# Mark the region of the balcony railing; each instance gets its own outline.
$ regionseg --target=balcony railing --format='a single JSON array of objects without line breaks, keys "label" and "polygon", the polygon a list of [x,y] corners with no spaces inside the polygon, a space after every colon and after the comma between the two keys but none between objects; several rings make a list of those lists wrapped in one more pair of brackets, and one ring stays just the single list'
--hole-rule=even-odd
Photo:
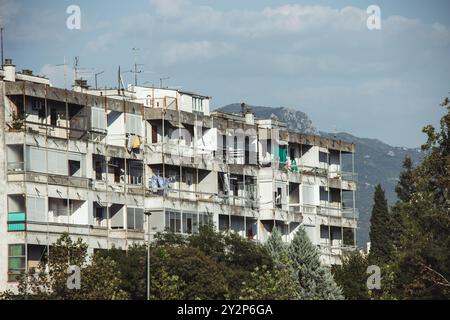
[{"label": "balcony railing", "polygon": [[357,208],[347,208],[342,210],[342,215],[344,218],[351,219],[359,219],[359,212]]}]

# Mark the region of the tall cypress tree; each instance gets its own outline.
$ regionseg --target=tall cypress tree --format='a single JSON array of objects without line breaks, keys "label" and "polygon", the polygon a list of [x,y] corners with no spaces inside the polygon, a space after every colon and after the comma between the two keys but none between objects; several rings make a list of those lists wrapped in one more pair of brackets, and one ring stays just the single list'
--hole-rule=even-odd
[{"label": "tall cypress tree", "polygon": [[415,179],[415,175],[413,167],[411,158],[408,156],[406,156],[403,163],[403,170],[399,177],[399,181],[396,186],[395,190],[398,198],[398,200],[392,209],[391,218],[391,234],[393,250],[401,251],[401,241],[402,235],[405,231],[405,214],[403,209],[405,205],[409,203],[417,189]]},{"label": "tall cypress tree", "polygon": [[411,158],[408,156],[406,156],[403,163],[403,171],[399,177],[399,181],[395,189],[398,199],[403,202],[409,202],[413,193],[414,193],[416,189],[414,180],[414,176],[412,162]]},{"label": "tall cypress tree", "polygon": [[380,184],[375,187],[374,198],[374,203],[370,221],[371,225],[370,232],[370,238],[371,244],[370,248],[369,261],[372,263],[386,263],[390,261],[392,251],[391,220],[385,193]]}]

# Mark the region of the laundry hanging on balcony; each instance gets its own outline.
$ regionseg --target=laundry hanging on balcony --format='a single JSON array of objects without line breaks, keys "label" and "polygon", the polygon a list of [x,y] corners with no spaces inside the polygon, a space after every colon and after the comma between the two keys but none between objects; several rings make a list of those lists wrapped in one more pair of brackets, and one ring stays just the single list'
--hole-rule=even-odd
[{"label": "laundry hanging on balcony", "polygon": [[140,142],[139,136],[131,134],[128,136],[127,145],[127,149],[130,154],[133,150],[139,149],[141,143]]},{"label": "laundry hanging on balcony", "polygon": [[173,179],[169,178],[165,178],[160,176],[151,176],[149,180],[149,187],[151,188],[152,192],[156,192],[159,190],[164,190],[170,188],[172,183],[174,182]]}]

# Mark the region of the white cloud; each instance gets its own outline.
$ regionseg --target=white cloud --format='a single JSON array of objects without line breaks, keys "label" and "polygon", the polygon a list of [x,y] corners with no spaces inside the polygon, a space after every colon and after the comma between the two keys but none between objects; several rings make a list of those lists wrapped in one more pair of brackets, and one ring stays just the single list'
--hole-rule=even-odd
[{"label": "white cloud", "polygon": [[12,0],[3,0],[1,1],[0,2],[0,26],[4,26],[8,24],[11,20],[13,20],[15,16],[19,13],[20,9],[20,6],[16,1]]},{"label": "white cloud", "polygon": [[57,65],[45,64],[40,70],[38,74],[46,77],[50,79],[51,84],[56,87],[64,88],[65,84],[69,89],[73,82],[73,71],[74,71],[72,67],[68,65],[68,62],[66,62],[66,66],[64,69],[64,65]]},{"label": "white cloud", "polygon": [[186,8],[190,6],[190,2],[186,0],[151,0],[150,2],[158,15],[168,18],[171,18],[176,17],[182,15]]},{"label": "white cloud", "polygon": [[213,42],[202,40],[204,41],[192,41],[188,42],[174,41],[164,42],[162,43],[160,52],[162,61],[167,65],[173,65],[182,62],[187,62],[195,60],[200,60],[209,59],[214,57],[231,53],[235,50],[233,45],[221,42]]},{"label": "white cloud", "polygon": [[[287,105],[302,108],[320,121],[319,125],[340,123],[343,128],[359,125],[359,130],[367,132],[376,119],[380,127],[372,130],[382,132],[388,137],[396,137],[398,130],[392,129],[397,119],[391,115],[409,114],[422,121],[435,117],[437,113],[427,108],[434,106],[432,97],[440,98],[448,92],[448,76],[450,69],[448,54],[450,47],[450,29],[447,23],[425,23],[419,19],[382,15],[382,30],[372,32],[366,28],[366,8],[351,6],[341,8],[316,5],[275,5],[253,9],[218,9],[212,1],[201,1],[211,5],[199,5],[188,0],[145,0],[145,5],[132,6],[131,13],[124,12],[119,19],[112,19],[107,16],[88,25],[89,21],[82,27],[90,32],[69,35],[74,38],[52,40],[59,35],[46,20],[55,21],[55,15],[45,15],[46,22],[41,21],[30,12],[21,14],[23,21],[18,26],[21,44],[31,43],[34,49],[38,40],[41,50],[48,50],[52,59],[63,42],[67,44],[68,55],[84,54],[86,63],[96,67],[102,63],[102,69],[110,66],[132,64],[132,47],[140,47],[139,63],[158,74],[169,74],[184,87],[197,88],[213,96],[216,105],[242,100],[263,105]],[[46,66],[43,71],[58,78],[57,83],[63,83],[61,68],[54,69]],[[414,122],[404,135],[418,127]],[[114,72],[110,72],[110,83],[115,83]],[[43,46],[41,41],[45,36],[48,40]],[[94,58],[94,63],[87,61]]]}]

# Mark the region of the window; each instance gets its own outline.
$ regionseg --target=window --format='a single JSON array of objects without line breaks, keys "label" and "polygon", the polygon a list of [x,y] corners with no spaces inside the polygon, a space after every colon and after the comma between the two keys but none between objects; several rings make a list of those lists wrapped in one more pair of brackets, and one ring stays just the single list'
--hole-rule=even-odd
[{"label": "window", "polygon": [[10,212],[9,214],[8,212],[8,217],[7,228],[8,232],[23,231],[27,230],[26,229],[26,214],[23,212]]},{"label": "window", "polygon": [[26,257],[25,254],[25,244],[12,244],[8,246],[8,281],[13,282],[18,281],[18,278],[22,272],[25,272]]},{"label": "window", "polygon": [[158,140],[157,131],[157,127],[156,125],[152,125],[152,143],[156,143],[158,142],[157,138]]},{"label": "window", "polygon": [[98,180],[103,180],[103,173],[107,171],[106,170],[105,159],[104,158],[100,156],[94,155],[94,161],[95,179]]},{"label": "window", "polygon": [[32,110],[38,112],[38,116],[39,120],[44,120],[46,117],[45,109],[45,105],[44,101],[38,100],[34,100],[32,106]]},{"label": "window", "polygon": [[139,115],[126,113],[126,133],[131,134],[142,136],[141,118],[143,118]]},{"label": "window", "polygon": [[105,132],[106,130],[106,115],[105,110],[100,108],[92,107],[91,110],[91,129],[94,131],[98,131]]},{"label": "window", "polygon": [[106,219],[106,208],[104,207],[95,207],[95,212],[94,216],[95,222],[97,226],[101,226],[102,221],[105,219]]},{"label": "window", "polygon": [[56,108],[51,108],[50,117],[50,123],[52,126],[56,126],[57,124],[57,113]]},{"label": "window", "polygon": [[245,164],[250,164],[250,153],[249,149],[250,147],[249,138],[247,135],[245,138],[245,147],[244,145],[245,153]]},{"label": "window", "polygon": [[320,238],[325,239],[330,239],[330,231],[329,226],[325,225],[321,225],[320,228]]},{"label": "window", "polygon": [[223,149],[222,151],[223,163],[226,163],[227,161],[227,139],[226,135],[223,135],[222,138],[222,143]]},{"label": "window", "polygon": [[26,169],[27,171],[44,173],[47,171],[46,162],[46,153],[45,149],[41,149],[36,147],[27,146],[26,149]]},{"label": "window", "polygon": [[314,186],[310,185],[302,185],[302,196],[303,204],[306,205],[314,205]]},{"label": "window", "polygon": [[290,154],[290,160],[293,161],[295,160],[295,148],[291,147],[289,152]]},{"label": "window", "polygon": [[129,229],[138,230],[142,230],[144,229],[143,224],[144,224],[144,220],[143,216],[145,211],[141,208],[129,208],[128,206],[127,211],[127,228]]},{"label": "window", "polygon": [[81,161],[69,160],[69,175],[72,176],[81,176]]},{"label": "window", "polygon": [[68,166],[65,166],[61,164],[67,163],[67,160],[65,152],[61,151],[52,150],[48,150],[48,173],[52,174],[61,175],[67,175],[68,171]]},{"label": "window", "polygon": [[134,185],[138,185],[142,184],[143,167],[143,163],[140,161],[134,161],[130,160],[126,163],[128,163],[128,179],[129,179],[128,183]]},{"label": "window", "polygon": [[199,226],[206,226],[210,223],[211,219],[209,215],[207,214],[199,214]]},{"label": "window", "polygon": [[177,233],[181,233],[181,213],[177,212],[175,212],[167,211],[165,215],[165,224],[166,230],[172,232]]},{"label": "window", "polygon": [[328,163],[328,154],[324,152],[319,152],[319,162],[326,163]]},{"label": "window", "polygon": [[238,139],[235,135],[233,141],[234,141],[233,145],[234,149],[234,163],[238,163],[235,161],[237,161],[238,155]]},{"label": "window", "polygon": [[275,205],[276,208],[281,208],[282,206],[282,200],[281,202],[282,196],[282,188],[278,187],[276,192],[274,193]]},{"label": "window", "polygon": [[197,232],[198,232],[198,228],[197,215],[196,213],[183,213],[183,233],[191,234]]},{"label": "window", "polygon": [[192,101],[193,106],[193,110],[196,111],[203,112],[203,107],[202,102],[204,101],[200,98],[196,98],[194,97]]},{"label": "window", "polygon": [[39,197],[27,196],[26,200],[27,216],[28,221],[42,222],[46,222],[47,220],[47,214],[45,208],[45,203],[46,199],[42,197],[42,198]]}]

